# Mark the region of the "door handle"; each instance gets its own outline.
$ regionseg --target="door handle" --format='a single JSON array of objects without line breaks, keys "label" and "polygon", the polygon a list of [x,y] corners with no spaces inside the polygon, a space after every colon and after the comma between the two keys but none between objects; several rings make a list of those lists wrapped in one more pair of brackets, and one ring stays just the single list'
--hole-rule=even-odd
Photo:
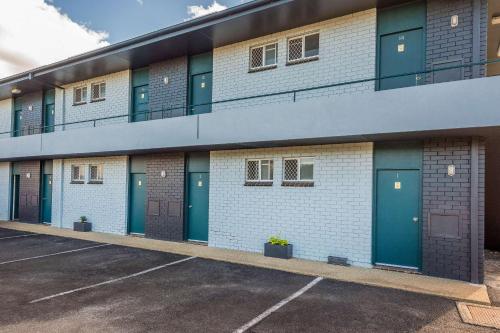
[{"label": "door handle", "polygon": [[419,222],[419,218],[417,217],[413,217],[413,221],[414,223],[418,223]]}]

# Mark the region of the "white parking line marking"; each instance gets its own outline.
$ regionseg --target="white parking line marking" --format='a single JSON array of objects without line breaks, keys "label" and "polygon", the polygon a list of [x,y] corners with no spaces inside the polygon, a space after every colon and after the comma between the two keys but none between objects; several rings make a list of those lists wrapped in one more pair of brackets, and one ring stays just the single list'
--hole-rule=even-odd
[{"label": "white parking line marking", "polygon": [[20,235],[4,237],[0,238],[0,240],[10,239],[26,237],[37,236],[39,236],[39,234],[22,234],[24,235]]},{"label": "white parking line marking", "polygon": [[19,262],[37,259],[54,256],[64,254],[78,252],[96,248],[112,245],[110,244],[101,244],[99,245],[71,250],[54,253],[45,255],[41,255],[32,257],[13,260],[8,261],[4,262],[0,262],[0,265],[2,265]]},{"label": "white parking line marking", "polygon": [[253,327],[273,313],[281,308],[298,297],[302,295],[318,283],[324,279],[322,277],[318,277],[312,281],[308,284],[287,298],[281,301],[258,316],[244,325],[238,329],[233,332],[235,333],[242,333]]},{"label": "white parking line marking", "polygon": [[159,270],[163,268],[184,262],[190,260],[197,258],[195,257],[189,257],[159,266],[154,267],[146,270],[129,275],[114,279],[95,284],[86,286],[63,292],[49,296],[30,301],[29,303],[32,304],[44,301],[63,296],[85,290],[102,286],[139,276]]}]

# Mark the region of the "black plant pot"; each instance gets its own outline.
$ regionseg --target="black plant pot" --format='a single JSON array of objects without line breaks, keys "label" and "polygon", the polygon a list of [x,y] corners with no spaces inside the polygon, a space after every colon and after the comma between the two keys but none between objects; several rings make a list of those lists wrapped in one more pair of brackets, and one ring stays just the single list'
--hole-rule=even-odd
[{"label": "black plant pot", "polygon": [[274,245],[270,243],[265,243],[264,255],[268,257],[271,257],[283,259],[288,259],[292,258],[293,254],[293,245],[291,244],[284,246],[278,245]]},{"label": "black plant pot", "polygon": [[92,229],[92,223],[86,222],[74,222],[74,231],[83,232],[90,232]]}]

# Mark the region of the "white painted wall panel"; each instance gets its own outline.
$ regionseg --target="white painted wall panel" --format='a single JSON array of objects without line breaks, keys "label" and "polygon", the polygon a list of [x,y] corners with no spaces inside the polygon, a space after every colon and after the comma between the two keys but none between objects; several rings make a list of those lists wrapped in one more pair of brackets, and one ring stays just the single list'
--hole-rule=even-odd
[{"label": "white painted wall panel", "polygon": [[[72,228],[73,222],[78,221],[80,216],[86,216],[93,225],[93,231],[118,234],[126,234],[127,228],[128,188],[127,190],[128,160],[127,156],[116,157],[95,158],[55,160],[53,174],[54,179],[53,200],[53,225],[57,227]],[[104,168],[104,184],[88,184],[88,164],[102,164]],[[86,175],[85,184],[71,184],[71,166],[75,164],[83,164],[86,169]],[[60,169],[64,166],[64,170]]]},{"label": "white painted wall panel", "polygon": [[[375,77],[376,65],[376,10],[372,9],[290,30],[214,49],[213,74],[213,100],[216,101],[279,92],[325,85],[362,79],[370,79]],[[320,32],[320,49],[319,60],[290,66],[286,65],[287,55],[287,38],[310,32]],[[278,66],[274,69],[257,72],[249,73],[249,52],[251,47],[266,44],[273,42],[278,42]],[[360,93],[374,90],[374,82],[368,82],[340,87],[297,93],[297,100],[319,96],[326,96],[350,93]],[[230,108],[281,102],[293,100],[293,94],[275,96],[214,105],[214,111]]]},{"label": "white painted wall panel", "polygon": [[[373,144],[369,143],[351,144],[225,151],[211,151],[210,181],[209,246],[256,252],[262,252],[265,243],[270,236],[278,235],[290,241],[294,247],[294,256],[299,258],[326,261],[328,256],[346,257],[352,265],[371,266],[372,226],[372,178]],[[281,187],[283,157],[312,156],[315,160],[314,170],[315,176],[314,187]],[[245,187],[245,160],[250,158],[266,158],[274,160],[274,183],[272,187]]]}]

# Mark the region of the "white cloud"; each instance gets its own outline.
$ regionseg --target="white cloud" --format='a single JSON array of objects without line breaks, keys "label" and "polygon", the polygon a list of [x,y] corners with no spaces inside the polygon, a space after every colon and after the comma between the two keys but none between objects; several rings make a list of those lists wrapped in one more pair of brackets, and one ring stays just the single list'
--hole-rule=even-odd
[{"label": "white cloud", "polygon": [[228,7],[224,5],[219,4],[218,2],[214,0],[212,4],[205,7],[201,5],[192,5],[187,7],[187,12],[189,16],[188,20],[191,19],[197,18],[202,16],[210,14],[227,9]]},{"label": "white cloud", "polygon": [[143,0],[136,0],[139,5],[142,6],[143,6],[144,2]]},{"label": "white cloud", "polygon": [[51,4],[47,3],[43,0],[24,0],[22,1],[11,1],[3,3],[0,12],[0,78],[4,77],[36,67],[47,64],[110,44],[106,41],[109,35],[105,32],[95,31],[81,24],[76,23]]}]

